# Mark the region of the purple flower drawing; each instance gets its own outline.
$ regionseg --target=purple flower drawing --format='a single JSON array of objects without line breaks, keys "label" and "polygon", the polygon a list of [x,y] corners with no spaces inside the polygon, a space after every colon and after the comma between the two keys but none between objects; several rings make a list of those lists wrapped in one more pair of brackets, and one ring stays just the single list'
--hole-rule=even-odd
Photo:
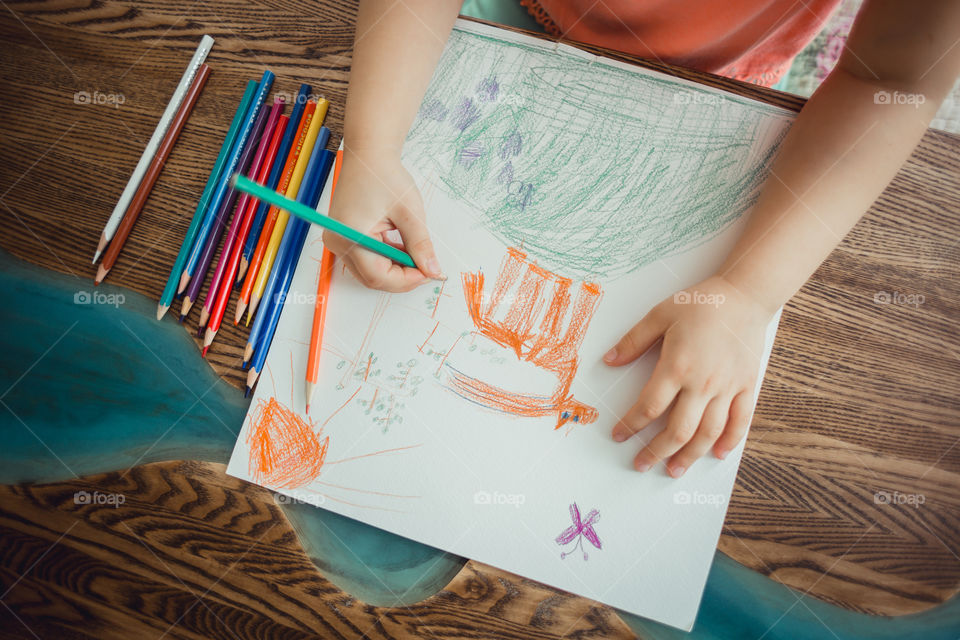
[{"label": "purple flower drawing", "polygon": [[587,514],[585,521],[581,519],[581,513],[576,503],[571,503],[569,507],[570,514],[573,524],[556,537],[557,544],[563,546],[575,542],[569,550],[561,553],[561,560],[573,553],[574,548],[578,548],[583,553],[584,561],[588,560],[588,555],[583,546],[584,537],[597,549],[602,549],[602,543],[593,526],[599,520],[600,514],[595,508]]}]

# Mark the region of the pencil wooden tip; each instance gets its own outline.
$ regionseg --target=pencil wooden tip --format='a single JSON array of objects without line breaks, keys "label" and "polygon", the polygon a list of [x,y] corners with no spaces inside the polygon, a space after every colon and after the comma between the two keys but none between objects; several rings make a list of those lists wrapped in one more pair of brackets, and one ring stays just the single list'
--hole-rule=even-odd
[{"label": "pencil wooden tip", "polygon": [[249,306],[247,310],[247,315],[245,325],[249,327],[252,318],[255,313],[259,303],[260,299],[252,295],[249,302]]},{"label": "pencil wooden tip", "polygon": [[216,331],[208,327],[204,334],[204,340],[203,345],[204,351],[210,347],[216,335]]},{"label": "pencil wooden tip", "polygon": [[253,354],[253,344],[248,342],[245,347],[244,351],[243,360],[248,363],[251,359]]},{"label": "pencil wooden tip", "polygon": [[255,368],[251,367],[248,373],[246,382],[246,386],[248,390],[252,389],[256,383],[259,373]]},{"label": "pencil wooden tip", "polygon": [[178,293],[182,293],[186,288],[191,278],[191,276],[185,271],[181,276],[180,282],[178,288]]},{"label": "pencil wooden tip", "polygon": [[185,296],[182,303],[181,308],[181,318],[185,318],[189,313],[192,307],[193,303],[189,296]]},{"label": "pencil wooden tip", "polygon": [[109,270],[102,265],[98,269],[97,274],[94,281],[95,286],[100,284],[105,278]]},{"label": "pencil wooden tip", "polygon": [[247,305],[242,300],[238,300],[236,307],[235,319],[234,324],[237,325],[241,321],[242,317]]},{"label": "pencil wooden tip", "polygon": [[159,304],[157,311],[157,317],[156,315],[158,321],[162,319],[166,313],[169,308],[168,305]]},{"label": "pencil wooden tip", "polygon": [[235,285],[240,286],[243,280],[249,265],[248,259],[241,257],[238,270],[238,273]]},{"label": "pencil wooden tip", "polygon": [[108,242],[108,240],[105,233],[102,233],[100,237],[96,251],[92,262],[95,264],[99,259]]},{"label": "pencil wooden tip", "polygon": [[308,415],[310,411],[310,400],[312,396],[313,387],[313,383],[307,380],[305,387],[306,411]]},{"label": "pencil wooden tip", "polygon": [[205,306],[201,311],[199,322],[199,327],[198,336],[202,336],[205,328],[209,319],[209,312]]}]

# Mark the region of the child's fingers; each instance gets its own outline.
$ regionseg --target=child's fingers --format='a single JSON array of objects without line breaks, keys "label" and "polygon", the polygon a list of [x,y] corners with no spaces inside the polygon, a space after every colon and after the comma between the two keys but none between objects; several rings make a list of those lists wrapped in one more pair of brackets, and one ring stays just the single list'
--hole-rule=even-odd
[{"label": "child's fingers", "polygon": [[731,404],[729,414],[729,420],[723,433],[714,446],[714,454],[721,459],[725,458],[729,451],[737,445],[743,437],[747,430],[753,413],[754,403],[752,390],[744,390],[736,396]]},{"label": "child's fingers", "polygon": [[655,307],[622,337],[618,343],[604,355],[603,359],[608,365],[615,366],[623,365],[633,361],[644,353],[662,336],[667,327],[659,308]]},{"label": "child's fingers", "polygon": [[405,292],[413,289],[427,280],[419,270],[395,264],[387,258],[355,246],[340,255],[347,267],[361,283],[370,288],[391,292]]},{"label": "child's fingers", "polygon": [[667,374],[661,357],[651,377],[642,389],[637,401],[615,426],[612,432],[613,439],[618,442],[624,441],[648,425],[666,411],[680,390],[680,386],[674,377]]},{"label": "child's fingers", "polygon": [[404,248],[410,255],[425,277],[439,279],[444,277],[433,247],[428,228],[421,218],[406,209],[402,209],[390,218],[403,238]]},{"label": "child's fingers", "polygon": [[710,450],[712,446],[723,432],[728,420],[731,398],[730,396],[716,396],[708,403],[694,437],[675,454],[669,461],[667,466],[669,474],[675,478],[681,476],[695,462]]},{"label": "child's fingers", "polygon": [[634,460],[634,465],[637,471],[645,471],[660,461],[667,459],[683,447],[694,435],[700,422],[709,397],[685,390],[680,392],[676,404],[670,413],[667,426],[644,447],[637,455]]}]

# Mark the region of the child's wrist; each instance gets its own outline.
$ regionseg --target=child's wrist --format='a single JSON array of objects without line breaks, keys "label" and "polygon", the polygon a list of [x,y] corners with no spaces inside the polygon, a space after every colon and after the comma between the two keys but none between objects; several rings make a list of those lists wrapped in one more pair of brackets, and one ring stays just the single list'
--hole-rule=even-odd
[{"label": "child's wrist", "polygon": [[753,306],[771,316],[786,303],[792,294],[784,295],[771,286],[763,286],[756,278],[737,270],[721,271],[715,274],[751,302]]}]

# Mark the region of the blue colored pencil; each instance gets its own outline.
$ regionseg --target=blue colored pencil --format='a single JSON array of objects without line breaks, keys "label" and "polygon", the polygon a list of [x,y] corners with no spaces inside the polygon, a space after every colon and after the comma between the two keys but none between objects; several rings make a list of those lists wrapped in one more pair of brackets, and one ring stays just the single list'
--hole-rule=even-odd
[{"label": "blue colored pencil", "polygon": [[[312,207],[317,205],[310,205],[316,186],[318,172],[321,166],[323,150],[329,140],[330,130],[326,127],[321,127],[319,131],[297,195],[297,201]],[[272,306],[277,303],[275,295],[277,281],[282,277],[285,263],[289,258],[291,245],[294,241],[296,226],[288,223],[282,236],[275,261],[276,267],[272,269],[266,284],[262,300]],[[256,319],[249,335],[244,355],[244,365],[249,361],[252,350],[256,348],[263,328],[263,320],[268,314],[262,309],[256,314]]]},{"label": "blue colored pencil", "polygon": [[[275,190],[282,175],[284,164],[283,160],[287,157],[294,140],[311,88],[309,84],[302,84],[298,92],[290,118],[286,132],[277,153],[277,159],[265,185]],[[265,202],[260,202],[255,213],[253,221],[244,245],[235,285],[240,286],[248,268],[250,260],[256,248],[270,205]]]},{"label": "blue colored pencil", "polygon": [[[264,329],[252,361],[246,384],[245,397],[249,394],[264,366],[278,323],[284,300],[287,294],[296,270],[306,237],[311,224],[296,217],[291,226],[296,227],[294,240],[289,257],[286,261],[283,277],[279,283],[274,303],[270,307],[269,316],[264,322]],[[336,157],[334,152],[324,149],[322,153],[321,166],[318,172],[318,179],[309,206],[316,207]]]},{"label": "blue colored pencil", "polygon": [[253,130],[257,117],[273,83],[274,74],[266,69],[258,86],[257,93],[246,114],[243,127],[232,148],[219,183],[211,201],[192,248],[178,288],[178,294],[184,290],[195,270],[208,236],[213,228],[217,213],[230,188],[230,179],[235,171],[242,152]]}]

